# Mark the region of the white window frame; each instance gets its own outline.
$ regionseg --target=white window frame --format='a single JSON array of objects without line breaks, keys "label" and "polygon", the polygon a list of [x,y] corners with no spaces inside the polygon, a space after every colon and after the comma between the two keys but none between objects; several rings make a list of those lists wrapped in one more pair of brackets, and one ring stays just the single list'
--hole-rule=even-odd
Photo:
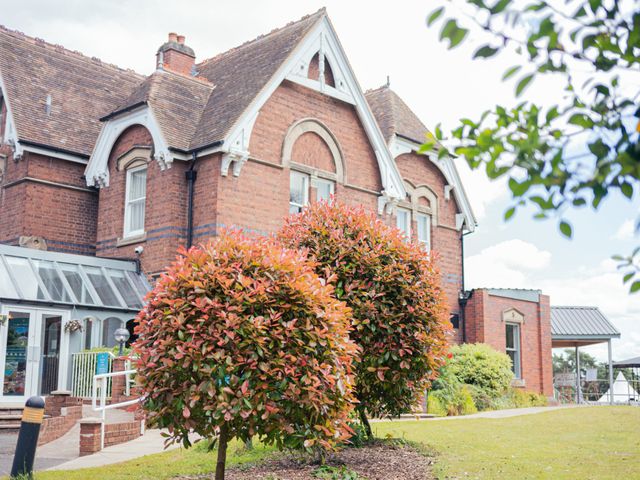
[{"label": "white window frame", "polygon": [[[125,202],[124,228],[123,229],[123,238],[130,238],[144,235],[145,231],[146,209],[146,183],[148,172],[145,173],[145,196],[134,200],[130,200],[129,195],[130,192],[131,178],[134,173],[144,170],[147,171],[147,165],[146,164],[131,168],[126,170]],[[142,201],[144,206],[143,211],[143,225],[141,229],[133,230],[129,230],[131,211],[130,205],[134,202],[139,202]]]},{"label": "white window frame", "polygon": [[[300,209],[301,212],[309,203],[309,193],[310,177],[308,174],[294,170],[290,170],[290,181],[289,185],[290,191],[290,199],[289,204],[290,214],[296,212],[291,212],[291,207],[295,207]],[[303,203],[299,204],[291,201],[291,178],[298,177],[303,179]]]},{"label": "white window frame", "polygon": [[335,193],[335,183],[334,181],[322,178],[316,178],[313,183],[315,187],[316,191],[316,202],[325,201],[329,201],[330,199],[326,199],[320,198],[320,194],[319,185],[329,185],[329,194],[331,198]]},{"label": "white window frame", "polygon": [[[407,240],[411,239],[411,231],[412,213],[410,209],[401,207],[396,207],[396,227],[401,231],[403,235]],[[400,215],[400,211],[406,214],[407,223],[406,224],[407,230],[405,231],[400,227],[399,223]]]},{"label": "white window frame", "polygon": [[[423,246],[424,250],[428,252],[431,250],[431,216],[428,214],[419,212],[415,214],[416,220],[416,226],[417,240],[419,244]],[[425,219],[426,227],[426,238],[421,238],[421,234],[420,221],[423,217]]]},{"label": "white window frame", "polygon": [[[521,350],[521,346],[520,337],[521,327],[519,323],[505,322],[505,352],[513,352],[515,353],[514,357],[516,361],[514,361],[512,366],[516,379],[522,379]],[[507,331],[507,326],[513,327],[512,331],[514,336],[513,341],[514,347],[512,348],[507,347],[506,339]]]}]

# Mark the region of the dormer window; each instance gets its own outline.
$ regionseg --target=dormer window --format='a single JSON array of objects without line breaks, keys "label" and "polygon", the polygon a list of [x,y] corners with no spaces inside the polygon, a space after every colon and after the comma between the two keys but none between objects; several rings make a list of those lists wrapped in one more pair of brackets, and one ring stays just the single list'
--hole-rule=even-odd
[{"label": "dormer window", "polygon": [[430,233],[431,227],[431,219],[430,215],[422,213],[416,213],[416,223],[417,237],[418,243],[422,246],[425,251],[431,251],[431,237]]},{"label": "dormer window", "polygon": [[407,209],[403,208],[397,208],[396,213],[396,226],[407,240],[411,238],[411,211]]},{"label": "dormer window", "polygon": [[309,175],[296,171],[291,171],[290,176],[290,202],[289,213],[297,213],[302,212],[303,208],[308,205],[309,201],[308,195],[309,189]]},{"label": "dormer window", "polygon": [[126,169],[125,217],[124,222],[124,238],[134,237],[144,235],[146,193],[147,163]]}]

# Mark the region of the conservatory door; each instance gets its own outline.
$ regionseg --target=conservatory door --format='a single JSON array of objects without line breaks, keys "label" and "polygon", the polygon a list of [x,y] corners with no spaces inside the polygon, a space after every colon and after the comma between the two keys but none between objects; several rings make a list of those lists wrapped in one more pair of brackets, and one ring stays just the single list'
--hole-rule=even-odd
[{"label": "conservatory door", "polygon": [[0,403],[22,403],[32,395],[47,395],[57,389],[61,379],[58,374],[65,371],[66,366],[65,355],[69,345],[62,330],[68,313],[37,309],[23,308],[19,306],[4,306],[2,310],[3,320],[0,324],[0,376],[2,380],[0,395]]}]

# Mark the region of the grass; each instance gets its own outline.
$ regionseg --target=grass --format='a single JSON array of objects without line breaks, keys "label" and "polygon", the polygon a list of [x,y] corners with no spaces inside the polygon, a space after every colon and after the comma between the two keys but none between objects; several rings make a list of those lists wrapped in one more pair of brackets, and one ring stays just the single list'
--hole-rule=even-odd
[{"label": "grass", "polygon": [[438,454],[435,467],[438,478],[499,479],[509,478],[534,479],[603,479],[640,478],[640,408],[628,407],[592,407],[550,411],[538,414],[500,419],[459,419],[443,421],[397,422],[375,423],[376,435],[398,437],[433,448]]},{"label": "grass", "polygon": [[[435,469],[438,478],[493,479],[513,478],[524,479],[601,479],[640,478],[640,408],[628,407],[589,407],[583,408],[556,410],[538,414],[500,419],[458,419],[443,421],[418,421],[380,422],[373,425],[377,436],[401,438],[437,454]],[[40,472],[35,475],[36,480],[78,480],[107,478],[111,480],[164,480],[180,475],[194,475],[212,472],[214,468],[214,452],[208,452],[204,443],[189,450],[175,450],[109,466],[74,471]],[[233,442],[229,448],[228,465],[252,464],[268,457],[274,450],[256,443],[255,449],[247,451],[241,443]]]},{"label": "grass", "polygon": [[[206,442],[200,442],[188,450],[176,449],[162,453],[146,456],[122,463],[93,468],[68,471],[59,471],[37,472],[34,476],[35,480],[85,480],[90,479],[129,480],[159,480],[170,479],[180,475],[195,475],[209,473],[215,470],[215,451],[208,451]],[[241,442],[233,441],[229,443],[227,466],[253,464],[267,457],[276,451],[273,447],[267,447],[256,443],[253,449],[247,450]]]}]

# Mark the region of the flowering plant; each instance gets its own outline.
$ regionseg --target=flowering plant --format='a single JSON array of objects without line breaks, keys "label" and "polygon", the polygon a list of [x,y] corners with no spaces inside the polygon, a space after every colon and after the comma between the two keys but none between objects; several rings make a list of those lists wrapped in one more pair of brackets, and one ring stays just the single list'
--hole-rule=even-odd
[{"label": "flowering plant", "polygon": [[83,326],[81,321],[76,319],[72,319],[65,324],[64,329],[65,333],[83,332]]}]

